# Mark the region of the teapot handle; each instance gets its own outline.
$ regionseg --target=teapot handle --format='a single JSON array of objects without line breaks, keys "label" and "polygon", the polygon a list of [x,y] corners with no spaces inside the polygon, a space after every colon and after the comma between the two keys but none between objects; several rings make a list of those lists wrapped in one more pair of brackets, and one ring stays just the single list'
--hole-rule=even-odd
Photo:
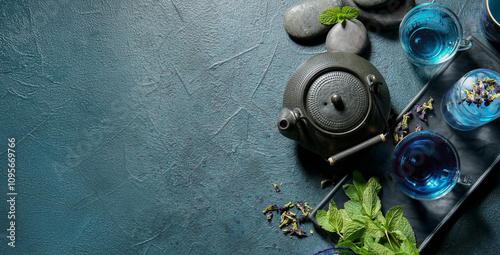
[{"label": "teapot handle", "polygon": [[350,148],[336,154],[328,158],[328,163],[329,161],[330,165],[334,165],[336,162],[341,160],[347,157],[363,150],[371,147],[375,145],[386,141],[386,135],[382,134],[380,134],[368,140]]},{"label": "teapot handle", "polygon": [[[371,138],[366,141],[352,147],[336,154],[328,158],[327,161],[332,165],[341,160],[347,157],[378,144],[386,141],[386,137],[389,133],[390,128],[388,123],[385,118],[384,123],[386,127],[386,134],[380,134]],[[384,118],[384,116],[376,96],[379,92],[379,84],[375,76],[376,75],[368,75],[367,80],[370,85],[370,92],[373,97],[375,105],[380,116]]]}]

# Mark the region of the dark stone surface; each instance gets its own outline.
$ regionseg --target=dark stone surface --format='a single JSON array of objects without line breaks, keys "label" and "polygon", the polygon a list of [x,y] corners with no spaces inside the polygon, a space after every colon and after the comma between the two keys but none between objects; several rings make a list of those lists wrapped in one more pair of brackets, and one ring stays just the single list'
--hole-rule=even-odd
[{"label": "dark stone surface", "polygon": [[[318,157],[298,147],[295,142],[282,136],[276,127],[285,85],[295,69],[312,56],[326,50],[325,45],[301,45],[290,39],[282,24],[284,12],[300,1],[128,0],[115,1],[25,0],[0,0],[0,107],[1,165],[0,178],[3,200],[0,204],[1,254],[310,254],[333,245],[326,235],[309,223],[299,226],[311,236],[301,239],[286,237],[278,227],[278,217],[269,223],[262,211],[269,204],[282,204],[302,200],[314,207],[331,189],[320,189],[321,180],[341,173],[339,166],[332,168]],[[499,174],[490,177],[490,182],[445,235],[441,246],[433,250],[437,254],[491,254],[500,244],[499,218],[500,198]],[[400,112],[436,70],[415,67],[406,60],[395,30],[378,32],[368,31],[371,43],[365,54],[387,81],[394,110]],[[8,212],[7,193],[7,137],[16,138],[16,200],[16,249],[7,245]],[[499,55],[500,47],[485,40],[478,24],[480,1],[437,0],[458,14],[466,35],[474,35]],[[281,192],[275,193],[272,183],[280,184]],[[342,169],[352,170],[352,164],[345,163]]]}]

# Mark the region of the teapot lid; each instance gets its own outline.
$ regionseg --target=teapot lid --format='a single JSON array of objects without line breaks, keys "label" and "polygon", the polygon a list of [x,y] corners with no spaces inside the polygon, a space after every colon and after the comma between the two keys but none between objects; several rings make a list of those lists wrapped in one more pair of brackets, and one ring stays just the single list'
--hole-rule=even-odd
[{"label": "teapot lid", "polygon": [[306,109],[311,120],[319,127],[326,131],[338,134],[348,132],[357,128],[365,119],[368,113],[370,106],[370,95],[368,89],[361,80],[354,75],[348,72],[335,70],[324,73],[318,76],[313,82],[307,92],[306,101]]}]

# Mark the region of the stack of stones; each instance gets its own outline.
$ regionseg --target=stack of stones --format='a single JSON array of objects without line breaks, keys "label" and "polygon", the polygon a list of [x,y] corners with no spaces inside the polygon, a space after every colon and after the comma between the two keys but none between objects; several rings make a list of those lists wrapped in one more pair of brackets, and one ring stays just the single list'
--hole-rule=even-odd
[{"label": "stack of stones", "polygon": [[[358,55],[362,53],[368,44],[368,38],[367,31],[363,23],[356,19],[352,20],[347,20],[343,23],[338,23],[332,26],[323,25],[318,20],[321,13],[327,9],[336,7],[341,8],[344,6],[341,0],[305,0],[293,6],[285,13],[283,21],[284,28],[291,38],[301,41],[305,41],[318,38],[328,32],[326,39],[326,47],[328,51],[341,51],[353,53]],[[389,4],[393,0],[354,0],[355,4],[360,7],[367,10],[380,8]]]}]

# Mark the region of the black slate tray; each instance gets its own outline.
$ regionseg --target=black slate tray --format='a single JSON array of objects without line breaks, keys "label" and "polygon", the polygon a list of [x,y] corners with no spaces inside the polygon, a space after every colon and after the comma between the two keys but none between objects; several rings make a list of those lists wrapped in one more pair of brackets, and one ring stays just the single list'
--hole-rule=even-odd
[{"label": "black slate tray", "polygon": [[[380,179],[382,190],[379,195],[382,202],[382,210],[385,214],[388,209],[395,205],[402,205],[404,209],[404,215],[410,222],[415,232],[417,240],[417,246],[422,254],[432,254],[432,240],[439,236],[456,220],[456,215],[466,201],[474,197],[474,192],[485,180],[492,171],[500,171],[500,118],[472,131],[458,131],[448,126],[442,117],[440,108],[442,95],[458,80],[465,74],[471,70],[479,68],[486,68],[500,72],[500,59],[485,46],[472,36],[468,38],[473,44],[471,49],[458,53],[453,60],[443,65],[418,94],[397,117],[396,124],[401,119],[403,114],[413,109],[414,104],[427,101],[431,96],[434,100],[434,110],[429,113],[427,122],[420,121],[414,113],[409,123],[410,132],[414,131],[415,125],[420,124],[427,130],[434,131],[448,138],[456,148],[460,157],[462,173],[472,176],[475,181],[472,186],[456,185],[452,191],[442,198],[431,201],[420,201],[412,199],[403,194],[393,182],[389,172],[390,168],[390,159],[394,146],[392,139],[372,149],[357,168],[365,177],[376,176]],[[318,227],[315,216],[318,209],[326,210],[332,198],[340,209],[348,199],[341,187],[347,183],[352,183],[351,173],[347,173],[334,187],[332,191],[314,208],[309,219]]]}]

